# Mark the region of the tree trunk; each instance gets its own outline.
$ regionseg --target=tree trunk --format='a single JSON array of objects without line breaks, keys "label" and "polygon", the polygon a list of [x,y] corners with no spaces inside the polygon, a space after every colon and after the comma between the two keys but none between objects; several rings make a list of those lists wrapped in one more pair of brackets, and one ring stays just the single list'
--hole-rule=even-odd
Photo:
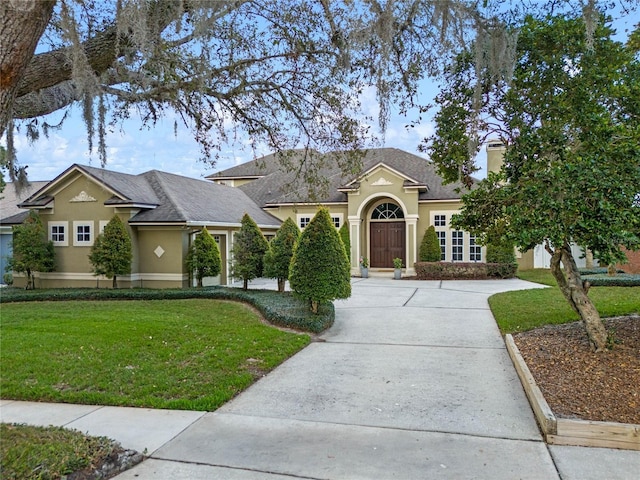
[{"label": "tree trunk", "polygon": [[[552,251],[547,248],[552,254],[551,263],[551,271],[558,284],[561,291],[570,305],[579,315],[584,325],[592,347],[597,352],[606,351],[607,333],[603,323],[597,310],[588,296],[576,264],[571,252],[570,245],[566,242],[562,247],[558,247]],[[560,266],[561,262],[564,268],[564,273]]]},{"label": "tree trunk", "polygon": [[198,288],[202,288],[203,286],[203,277],[199,276],[197,278],[197,286]]},{"label": "tree trunk", "polygon": [[285,283],[286,279],[282,278],[278,278],[277,280],[278,292],[284,292],[285,288]]},{"label": "tree trunk", "polygon": [[[55,0],[34,0],[40,11],[44,5],[50,5],[49,17],[45,21],[41,31],[18,29],[19,34],[27,39],[35,38],[35,42],[14,87],[15,104],[13,109],[15,113],[14,118],[31,118],[56,111],[80,99],[82,87],[78,87],[73,80],[73,71],[71,59],[72,46],[33,55],[36,44],[48,22]],[[114,65],[115,60],[124,55],[131,44],[126,36],[118,36],[115,22],[96,33],[82,44],[88,63],[98,77]],[[192,10],[193,6],[191,1],[160,0],[150,3],[148,23],[154,30],[146,33],[151,36],[160,34],[180,14]],[[213,3],[208,9],[224,10],[228,5],[224,2]],[[5,44],[3,28],[0,32],[1,44]],[[11,5],[12,1],[0,0],[1,5]],[[0,12],[0,18],[5,18],[2,8]],[[5,58],[4,52],[0,50],[0,58]],[[111,85],[117,82],[106,82]],[[6,123],[3,118],[3,128]],[[4,70],[2,76],[4,84]]]},{"label": "tree trunk", "polygon": [[55,0],[41,0],[30,2],[5,0],[0,2],[0,61],[0,137],[4,133],[9,121],[12,117],[13,104],[19,84],[32,58],[36,47],[52,15]]},{"label": "tree trunk", "polygon": [[243,282],[243,290],[248,290],[248,279],[244,279]]},{"label": "tree trunk", "polygon": [[311,309],[312,313],[316,314],[318,313],[319,303],[318,301],[311,300]]},{"label": "tree trunk", "polygon": [[117,276],[115,275],[114,274],[112,284],[112,288],[115,289],[117,288]]},{"label": "tree trunk", "polygon": [[33,279],[31,270],[27,269],[27,280],[25,288],[25,290],[35,289],[35,284],[34,279]]}]

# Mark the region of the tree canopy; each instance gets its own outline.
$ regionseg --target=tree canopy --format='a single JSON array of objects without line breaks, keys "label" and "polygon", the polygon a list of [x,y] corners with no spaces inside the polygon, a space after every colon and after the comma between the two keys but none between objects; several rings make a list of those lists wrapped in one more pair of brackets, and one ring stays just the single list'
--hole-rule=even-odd
[{"label": "tree canopy", "polygon": [[479,134],[498,136],[506,145],[503,168],[478,184],[478,188],[463,197],[464,208],[453,224],[481,236],[486,241],[510,240],[523,251],[543,243],[551,256],[552,271],[570,305],[581,315],[592,343],[598,351],[605,348],[606,332],[581,280],[570,247],[571,241],[591,250],[605,264],[623,259],[622,246],[632,249],[640,248],[640,208],[638,201],[640,173],[640,62],[637,49],[614,40],[603,15],[595,26],[590,42],[585,21],[580,17],[550,16],[541,20],[528,16],[519,32],[515,67],[509,78],[490,85],[480,84],[483,93],[480,118],[462,112],[479,80],[470,63],[468,54],[460,56],[449,72],[449,91],[439,95],[442,105],[435,135],[430,140],[430,151],[442,174],[450,181],[462,177],[471,183],[469,177],[475,167],[467,149],[467,142],[477,143]]},{"label": "tree canopy", "polygon": [[[474,37],[483,48],[476,58],[478,65],[491,65],[493,71],[511,63],[514,39],[504,24],[521,16],[523,11],[573,10],[585,7],[584,0],[553,0],[508,6],[501,0],[470,2],[463,0],[335,0],[130,0],[114,2],[79,0],[0,1],[3,28],[0,37],[0,68],[3,80],[0,90],[0,136],[6,132],[10,172],[15,177],[19,170],[13,146],[14,128],[22,128],[32,139],[54,127],[46,115],[60,110],[66,114],[74,103],[81,106],[87,130],[89,151],[96,147],[103,164],[106,160],[105,132],[107,123],[138,115],[147,126],[174,111],[202,145],[204,159],[214,162],[219,145],[238,138],[248,138],[251,145],[265,145],[275,152],[308,146],[308,152],[333,150],[354,151],[371,139],[370,120],[362,117],[359,101],[365,88],[374,87],[379,105],[379,122],[383,132],[393,102],[403,111],[418,99],[417,81],[438,71],[439,61]],[[317,160],[309,159],[296,167],[310,179],[318,169]],[[359,158],[354,154],[342,160],[344,170],[357,167]],[[592,12],[597,0],[588,0],[584,12]],[[618,0],[626,5],[637,0]]]}]

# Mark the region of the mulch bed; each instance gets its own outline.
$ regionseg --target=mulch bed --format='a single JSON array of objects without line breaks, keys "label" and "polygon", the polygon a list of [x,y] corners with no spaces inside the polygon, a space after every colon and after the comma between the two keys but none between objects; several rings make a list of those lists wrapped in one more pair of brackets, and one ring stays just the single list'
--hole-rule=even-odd
[{"label": "mulch bed", "polygon": [[542,327],[531,331],[514,334],[513,338],[551,409],[557,417],[623,423],[640,424],[640,315],[627,316],[604,319],[606,329],[613,337],[612,349],[601,353],[592,352],[583,326],[580,322]]}]

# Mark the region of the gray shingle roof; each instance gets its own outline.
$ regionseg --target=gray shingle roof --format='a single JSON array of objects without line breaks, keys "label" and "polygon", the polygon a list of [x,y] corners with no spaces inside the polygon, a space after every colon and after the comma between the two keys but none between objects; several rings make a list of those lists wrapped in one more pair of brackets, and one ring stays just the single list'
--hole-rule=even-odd
[{"label": "gray shingle roof", "polygon": [[[128,204],[147,206],[129,220],[130,224],[145,223],[178,223],[239,225],[244,213],[248,213],[258,225],[278,227],[281,222],[275,217],[265,212],[243,192],[235,188],[216,184],[212,182],[185,177],[154,170],[136,176],[84,165],[73,165],[48,185],[51,185],[63,178],[71,171],[76,169],[93,178],[115,193],[114,197],[104,203],[111,205]],[[45,198],[49,192],[46,186],[38,191],[24,202],[25,206],[37,204],[41,198]]]},{"label": "gray shingle roof", "polygon": [[276,218],[262,210],[243,192],[236,188],[216,184],[209,181],[195,179],[154,170],[141,175],[156,193],[159,199],[159,205],[155,209],[142,211],[131,219],[129,223],[164,222],[177,222],[239,224],[244,213],[248,213],[258,225],[271,226],[279,226],[281,222]]},{"label": "gray shingle roof", "polygon": [[[346,194],[338,191],[339,188],[357,181],[360,175],[350,176],[343,175],[333,154],[329,153],[323,156],[324,165],[319,171],[320,177],[326,180],[326,190],[315,198],[302,177],[292,170],[283,168],[272,158],[263,163],[272,167],[271,171],[262,173],[263,177],[238,187],[261,206],[288,203],[304,203],[312,201],[322,203],[347,202]],[[462,188],[462,184],[452,184],[444,185],[441,177],[437,175],[435,165],[429,160],[395,148],[368,149],[362,160],[362,174],[382,163],[405,175],[417,184],[426,186],[426,191],[421,191],[418,197],[420,201],[458,199],[461,195],[455,189]],[[256,172],[253,161],[244,166],[243,173]],[[231,177],[237,167],[219,172],[218,176]],[[303,155],[299,151],[298,160]]]},{"label": "gray shingle roof", "polygon": [[29,212],[17,207],[19,203],[44,187],[49,182],[43,181],[35,181],[30,183],[19,192],[16,188],[15,184],[11,182],[6,184],[4,191],[0,195],[0,223],[6,225],[17,224],[21,223]]},{"label": "gray shingle roof", "polygon": [[[243,163],[209,175],[205,178],[212,180],[219,178],[252,178],[265,176],[275,171],[290,158],[296,160],[304,155],[305,149],[295,149],[284,152],[270,154],[252,161]],[[311,151],[312,153],[317,155],[317,152]]]},{"label": "gray shingle roof", "polygon": [[76,166],[87,173],[92,177],[115,191],[122,200],[140,204],[157,205],[160,201],[156,192],[150,184],[146,181],[142,175],[134,175],[116,172],[100,168],[83,165]]}]

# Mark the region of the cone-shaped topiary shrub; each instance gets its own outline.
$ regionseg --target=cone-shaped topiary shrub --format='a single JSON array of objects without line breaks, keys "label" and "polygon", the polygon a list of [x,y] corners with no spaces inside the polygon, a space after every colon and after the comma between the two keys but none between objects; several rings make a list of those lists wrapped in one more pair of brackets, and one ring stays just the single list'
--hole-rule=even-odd
[{"label": "cone-shaped topiary shrub", "polygon": [[114,215],[104,228],[104,232],[96,238],[89,254],[89,259],[94,269],[94,273],[97,275],[103,274],[112,279],[112,287],[117,289],[117,276],[126,275],[131,273],[132,252],[132,245],[131,238],[123,221],[119,216]]},{"label": "cone-shaped topiary shrub", "polygon": [[301,234],[292,261],[289,279],[291,287],[295,295],[308,300],[314,313],[318,312],[319,303],[341,298],[347,298],[351,295],[350,272],[350,267],[344,247],[333,224],[327,208],[321,208]]},{"label": "cone-shaped topiary shrub", "polygon": [[434,226],[429,226],[424,235],[419,250],[419,257],[421,262],[437,262],[441,260],[441,248]]},{"label": "cone-shaped topiary shrub", "polygon": [[268,248],[268,242],[253,219],[249,215],[245,213],[241,221],[241,227],[234,237],[234,241],[232,249],[231,276],[237,278],[243,278],[243,290],[248,289],[248,281],[263,275],[263,257]]},{"label": "cone-shaped topiary shrub", "polygon": [[350,235],[349,231],[349,227],[347,223],[343,223],[339,230],[339,234],[344,246],[348,259],[350,259],[351,253]]},{"label": "cone-shaped topiary shrub", "polygon": [[205,227],[203,227],[201,233],[196,236],[190,248],[186,258],[186,266],[188,271],[194,274],[197,281],[197,287],[203,287],[203,277],[215,277],[221,272],[221,259],[219,247],[214,239]]},{"label": "cone-shaped topiary shrub", "polygon": [[269,248],[265,254],[264,259],[264,276],[270,278],[276,278],[278,283],[278,292],[284,292],[285,282],[289,276],[290,266],[296,244],[300,235],[300,231],[297,225],[291,218],[287,218],[269,244]]}]

